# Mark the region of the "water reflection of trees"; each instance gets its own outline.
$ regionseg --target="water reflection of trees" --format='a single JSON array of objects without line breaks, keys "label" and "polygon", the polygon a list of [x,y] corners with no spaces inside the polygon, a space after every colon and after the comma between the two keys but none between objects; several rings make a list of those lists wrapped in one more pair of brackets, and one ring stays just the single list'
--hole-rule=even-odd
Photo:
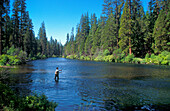
[{"label": "water reflection of trees", "polygon": [[32,81],[31,76],[32,71],[34,71],[33,69],[26,67],[20,67],[22,66],[18,67],[20,68],[10,69],[9,74],[9,79],[8,83],[9,85],[17,94],[25,96],[25,95],[29,95],[31,93],[31,89],[30,91]]}]

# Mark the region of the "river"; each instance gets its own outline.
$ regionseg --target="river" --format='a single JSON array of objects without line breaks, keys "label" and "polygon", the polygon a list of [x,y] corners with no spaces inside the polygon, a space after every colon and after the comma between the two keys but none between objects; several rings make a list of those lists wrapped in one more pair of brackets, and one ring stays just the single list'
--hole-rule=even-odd
[{"label": "river", "polygon": [[[170,67],[168,66],[144,65],[112,63],[101,62],[87,61],[73,60],[62,58],[48,58],[48,59],[32,61],[22,66],[18,69],[12,69],[10,76],[11,78],[10,83],[11,87],[17,91],[21,94],[26,95],[36,93],[41,94],[45,94],[48,98],[48,100],[58,103],[58,105],[56,108],[57,111],[90,110],[99,110],[103,111],[128,108],[133,110],[134,109],[146,109],[150,110],[160,108],[166,109],[170,107]],[[60,78],[58,82],[54,80],[54,73],[57,66],[63,71],[60,74]]]}]

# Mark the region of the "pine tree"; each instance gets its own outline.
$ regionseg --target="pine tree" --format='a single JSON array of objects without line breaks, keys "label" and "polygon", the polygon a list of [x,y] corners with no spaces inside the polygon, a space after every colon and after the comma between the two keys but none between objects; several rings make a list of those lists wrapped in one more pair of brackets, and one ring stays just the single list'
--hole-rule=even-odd
[{"label": "pine tree", "polygon": [[26,0],[21,0],[20,3],[21,1],[20,6],[20,29],[19,27],[20,31],[20,43],[19,43],[21,48],[23,49],[24,45],[23,41],[24,39],[24,34],[26,33],[28,20],[29,19],[29,15],[27,11],[26,10]]},{"label": "pine tree", "polygon": [[19,24],[20,20],[19,12],[20,10],[19,5],[20,7],[20,0],[15,0],[13,4],[13,12],[12,16],[13,24],[13,38],[12,42],[13,40],[13,45],[18,48],[19,48],[20,38]]},{"label": "pine tree", "polygon": [[97,18],[95,14],[94,13],[91,17],[91,28],[89,32],[89,34],[86,40],[85,47],[85,51],[86,55],[92,55],[94,51],[94,49],[92,48],[94,40],[95,33],[97,29]]},{"label": "pine tree", "polygon": [[113,0],[104,0],[103,8],[102,13],[104,17],[104,18],[106,21],[109,17],[112,12],[113,14]]},{"label": "pine tree", "polygon": [[144,20],[145,16],[143,8],[141,4],[141,1],[139,0],[133,0],[132,5],[132,29],[131,27],[132,31],[132,43],[133,47],[132,50],[134,55],[138,57],[142,57],[146,55],[145,51],[143,47],[144,47],[144,35],[145,27],[144,27],[145,25]]},{"label": "pine tree", "polygon": [[71,54],[74,54],[75,53],[75,49],[74,38],[74,27],[72,27],[71,35],[70,40],[71,52]]},{"label": "pine tree", "polygon": [[114,17],[112,13],[109,17],[103,30],[102,36],[100,37],[102,37],[101,42],[104,50],[108,49],[110,52],[111,55],[113,53],[113,49],[117,46],[116,31],[117,29],[115,17]]},{"label": "pine tree", "polygon": [[169,11],[167,14],[165,10],[166,9],[162,9],[155,23],[153,34],[154,39],[155,41],[154,45],[154,49],[153,49],[155,53],[162,53],[160,52],[167,50],[165,51],[170,51],[169,44],[168,44],[170,41],[169,37],[170,35],[169,33],[170,29],[170,23],[169,25],[170,16]]},{"label": "pine tree", "polygon": [[2,17],[3,19],[2,15],[3,17],[4,9],[4,0],[1,0],[0,3],[0,55],[2,55],[3,46],[2,41],[3,36],[2,31],[3,21]]},{"label": "pine tree", "polygon": [[8,50],[9,46],[10,47],[9,43],[10,33],[10,15],[9,17],[10,11],[10,6],[9,2],[11,2],[9,0],[5,0],[4,6],[5,8],[3,20],[4,20],[4,27],[3,28],[4,32],[3,36],[4,40],[4,44],[3,45],[4,49]]},{"label": "pine tree", "polygon": [[46,55],[47,43],[46,33],[45,24],[46,23],[42,22],[41,27],[40,27],[38,36],[39,36],[41,47],[41,53],[42,55]]},{"label": "pine tree", "polygon": [[131,43],[130,45],[131,37],[131,32],[132,34],[131,29],[132,28],[128,25],[131,24],[131,20],[129,19],[130,17],[129,11],[128,2],[126,2],[123,10],[123,13],[120,20],[120,24],[119,37],[120,41],[119,39],[119,45],[120,47],[123,51],[124,52],[127,54],[128,54],[128,49],[129,51],[129,55],[130,54],[130,50],[129,49],[131,48]]},{"label": "pine tree", "polygon": [[119,35],[120,21],[121,15],[123,4],[124,6],[124,0],[114,0],[113,3],[113,4],[115,8],[114,14],[116,22],[116,32],[117,46],[117,50],[119,47],[118,43],[119,41]]},{"label": "pine tree", "polygon": [[88,13],[84,15],[82,15],[80,22],[80,30],[81,28],[80,33],[79,40],[80,44],[79,47],[79,51],[80,55],[83,55],[84,53],[85,42],[87,37],[89,34],[89,28],[90,30],[89,23],[89,18]]}]

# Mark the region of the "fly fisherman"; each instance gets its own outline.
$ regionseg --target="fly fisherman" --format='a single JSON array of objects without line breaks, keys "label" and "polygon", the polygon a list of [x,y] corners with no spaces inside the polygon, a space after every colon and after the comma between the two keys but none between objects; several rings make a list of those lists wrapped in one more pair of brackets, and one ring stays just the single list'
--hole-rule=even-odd
[{"label": "fly fisherman", "polygon": [[59,70],[57,66],[55,73],[55,81],[57,76],[57,82],[59,79],[59,71],[63,71],[61,70]]}]

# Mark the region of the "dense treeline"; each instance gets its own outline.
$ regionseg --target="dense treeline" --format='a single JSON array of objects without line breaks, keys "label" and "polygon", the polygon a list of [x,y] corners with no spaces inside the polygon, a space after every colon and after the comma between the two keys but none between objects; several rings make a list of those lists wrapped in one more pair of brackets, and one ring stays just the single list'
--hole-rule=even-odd
[{"label": "dense treeline", "polygon": [[10,14],[10,0],[1,0],[0,3],[0,55],[5,54],[7,54],[8,50],[12,47],[23,51],[26,52],[27,57],[31,57],[42,56],[46,57],[53,56],[57,56],[62,55],[62,49],[63,47],[61,43],[51,37],[50,41],[47,40],[45,25],[45,23],[43,22],[39,30],[38,38],[37,36],[36,38],[33,30],[33,26],[31,18],[29,16],[29,12],[27,11],[26,4],[26,0],[14,0],[12,12],[12,14]]},{"label": "dense treeline", "polygon": [[[165,58],[159,56],[162,60],[166,60],[166,64],[170,63],[170,37],[169,39],[170,26],[169,22],[170,18],[170,5],[169,0],[150,0],[148,3],[148,10],[149,11],[145,12],[141,0],[104,0],[103,8],[102,13],[100,18],[98,20],[95,14],[92,14],[90,19],[88,13],[81,16],[80,22],[77,26],[77,31],[75,37],[73,32],[74,28],[73,29],[71,35],[67,34],[67,41],[65,45],[64,50],[65,57],[89,60],[100,60],[120,62],[125,62],[127,58],[132,58],[137,57],[144,58],[151,58],[151,55],[154,59],[154,60],[158,59],[156,55],[163,54]],[[138,59],[139,62],[141,59]]]}]

